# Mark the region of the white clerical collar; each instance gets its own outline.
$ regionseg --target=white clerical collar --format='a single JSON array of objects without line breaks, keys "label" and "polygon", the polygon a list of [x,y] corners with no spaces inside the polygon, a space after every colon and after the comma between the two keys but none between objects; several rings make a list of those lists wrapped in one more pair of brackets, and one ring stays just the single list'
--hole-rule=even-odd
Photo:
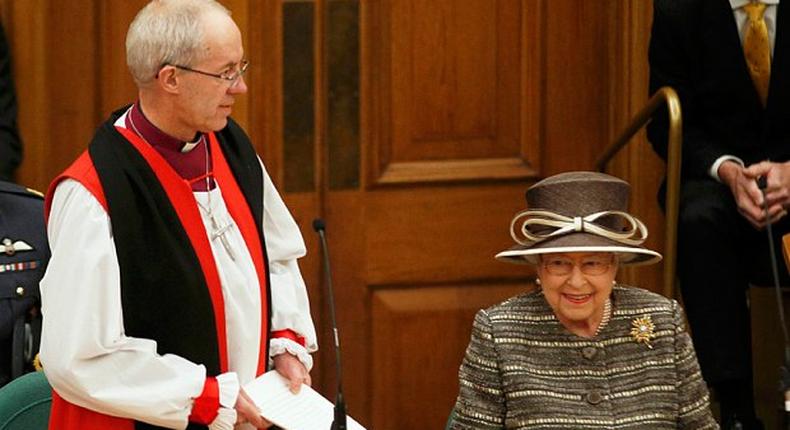
[{"label": "white clerical collar", "polygon": [[201,135],[193,142],[185,142],[183,146],[180,151],[181,153],[185,153],[189,152],[195,148],[201,141],[203,139],[203,135]]},{"label": "white clerical collar", "polygon": [[[753,1],[749,0],[729,0],[732,10],[735,10],[740,8]],[[769,5],[778,5],[780,2],[780,0],[758,0],[755,2],[762,3]]]}]

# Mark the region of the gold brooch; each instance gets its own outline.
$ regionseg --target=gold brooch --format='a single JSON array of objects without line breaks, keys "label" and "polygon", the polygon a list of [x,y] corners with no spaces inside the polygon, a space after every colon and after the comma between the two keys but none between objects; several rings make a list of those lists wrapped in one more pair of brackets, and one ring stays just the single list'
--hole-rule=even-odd
[{"label": "gold brooch", "polygon": [[631,335],[637,343],[644,343],[648,348],[652,349],[651,340],[656,336],[654,332],[655,327],[649,315],[643,317],[634,319],[632,322],[632,328],[630,332]]}]

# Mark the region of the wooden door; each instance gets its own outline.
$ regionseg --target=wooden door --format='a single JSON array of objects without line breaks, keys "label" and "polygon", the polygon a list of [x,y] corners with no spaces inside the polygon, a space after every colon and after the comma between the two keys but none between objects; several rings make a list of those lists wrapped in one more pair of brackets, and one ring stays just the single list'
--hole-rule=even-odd
[{"label": "wooden door", "polygon": [[539,4],[516,1],[461,2],[449,0],[413,0],[364,4],[361,20],[363,32],[363,128],[365,135],[363,181],[356,207],[344,203],[349,193],[331,192],[329,220],[360,219],[364,227],[353,234],[360,252],[353,267],[365,268],[361,273],[349,270],[342,274],[355,287],[344,294],[362,304],[368,302],[367,311],[348,323],[358,344],[357,367],[370,369],[352,386],[369,387],[354,397],[369,411],[368,423],[375,429],[442,428],[457,394],[457,372],[476,311],[529,288],[529,269],[496,262],[492,256],[511,243],[507,227],[513,214],[524,206],[523,194],[527,183],[540,175],[541,161],[540,58],[525,48],[524,41],[533,39],[540,26]]},{"label": "wooden door", "polygon": [[[610,106],[615,98],[625,98],[617,81],[607,79],[633,42],[610,28],[612,22],[630,22],[630,4],[569,1],[493,0],[489,1],[421,0],[365,1],[335,0],[282,3],[283,46],[283,148],[284,190],[308,237],[310,218],[320,214],[327,222],[343,352],[344,384],[350,413],[371,429],[421,429],[442,428],[457,396],[457,370],[466,347],[474,312],[533,287],[534,274],[530,268],[497,262],[492,256],[512,243],[507,229],[513,214],[524,207],[524,191],[537,180],[560,171],[592,168],[595,158],[614,133],[624,106]],[[323,347],[320,357],[319,387],[333,399],[335,382],[325,294],[315,290],[314,313],[321,328]],[[304,263],[317,271],[319,250],[311,238],[311,254]],[[305,31],[288,30],[298,22],[312,34],[312,45],[304,40]],[[310,89],[293,82],[298,73],[311,84]]]}]

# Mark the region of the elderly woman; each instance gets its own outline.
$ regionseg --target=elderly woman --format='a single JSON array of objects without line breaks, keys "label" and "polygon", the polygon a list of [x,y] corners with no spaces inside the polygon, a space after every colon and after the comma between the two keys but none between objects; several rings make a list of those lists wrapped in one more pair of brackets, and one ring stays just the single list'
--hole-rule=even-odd
[{"label": "elderly woman", "polygon": [[477,313],[470,343],[460,369],[460,391],[451,428],[458,429],[668,429],[681,428],[696,429],[719,428],[710,413],[708,392],[678,303],[646,290],[620,285],[615,281],[619,266],[655,263],[661,259],[660,254],[641,246],[648,233],[642,222],[627,213],[628,183],[608,175],[590,172],[573,172],[553,176],[535,184],[527,192],[528,209],[517,214],[511,224],[511,233],[517,245],[497,255],[498,260],[535,265],[539,288]]}]

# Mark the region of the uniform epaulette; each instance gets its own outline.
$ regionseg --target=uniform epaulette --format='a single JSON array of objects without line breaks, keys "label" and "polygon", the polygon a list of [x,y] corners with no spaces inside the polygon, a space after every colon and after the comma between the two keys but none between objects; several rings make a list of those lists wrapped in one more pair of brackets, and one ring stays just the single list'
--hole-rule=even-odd
[{"label": "uniform epaulette", "polygon": [[0,193],[7,193],[20,195],[34,198],[43,199],[44,195],[42,192],[13,183],[4,181],[0,181]]}]

